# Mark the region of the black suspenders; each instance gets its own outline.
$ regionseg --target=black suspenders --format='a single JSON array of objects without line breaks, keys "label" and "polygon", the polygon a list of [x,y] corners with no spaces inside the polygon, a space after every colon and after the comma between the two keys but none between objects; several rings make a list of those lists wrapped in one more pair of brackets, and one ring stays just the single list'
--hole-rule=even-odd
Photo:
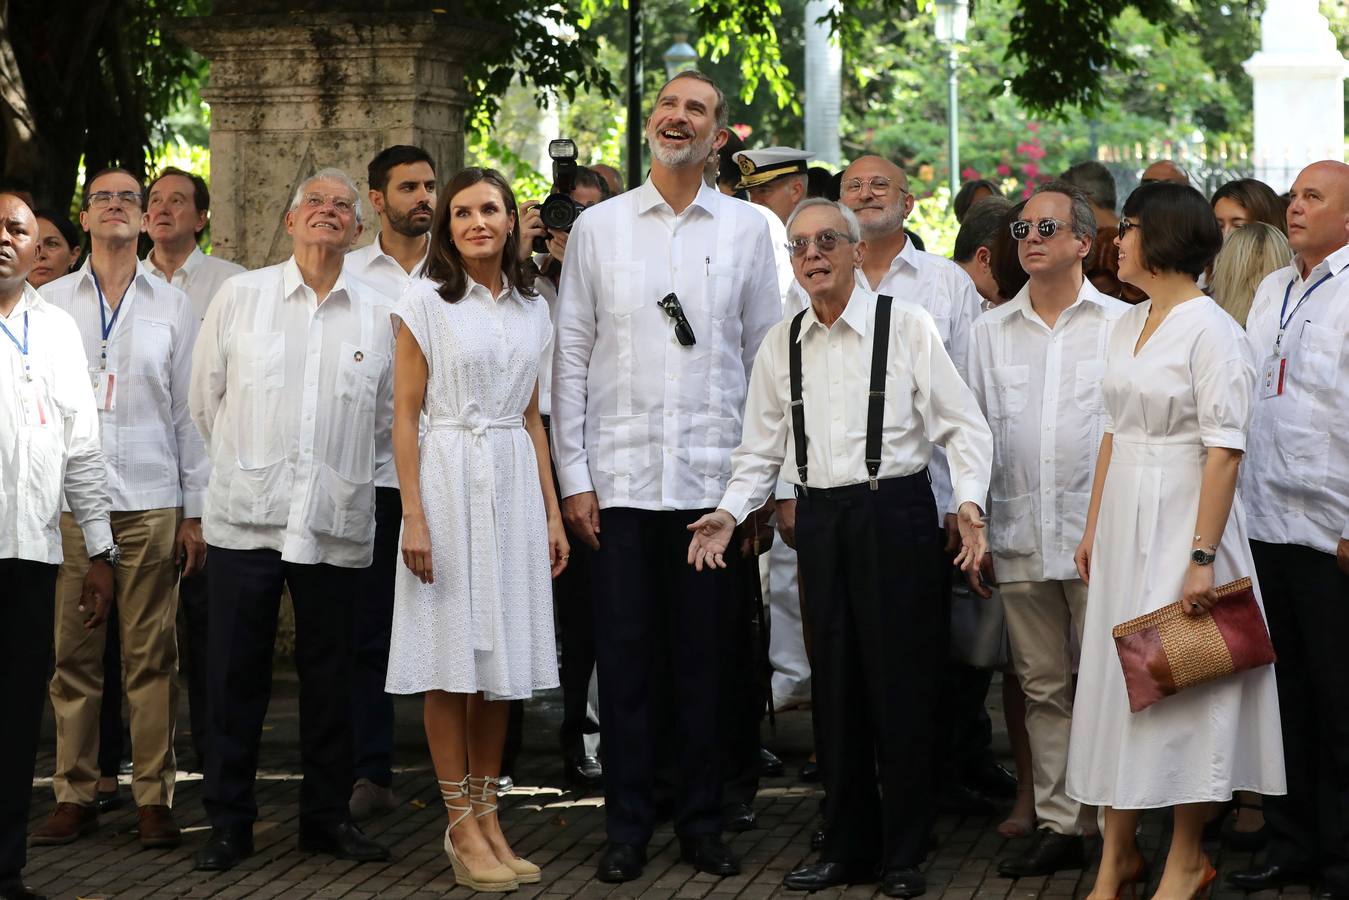
[{"label": "black suspenders", "polygon": [[[872,361],[868,394],[868,408],[864,456],[871,490],[877,490],[881,456],[881,444],[884,408],[886,366],[888,359],[889,329],[892,296],[880,295],[877,299],[873,336]],[[805,309],[793,318],[789,334],[789,369],[792,425],[797,469],[801,487],[805,491],[807,484],[807,448],[802,390],[802,363],[799,339],[802,320],[805,314]]]}]

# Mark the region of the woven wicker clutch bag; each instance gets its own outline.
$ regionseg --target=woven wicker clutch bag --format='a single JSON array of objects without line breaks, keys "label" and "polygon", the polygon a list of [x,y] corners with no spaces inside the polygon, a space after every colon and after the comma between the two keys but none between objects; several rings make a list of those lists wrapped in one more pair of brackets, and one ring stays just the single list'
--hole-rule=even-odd
[{"label": "woven wicker clutch bag", "polygon": [[1139,712],[1161,699],[1192,686],[1241,671],[1274,663],[1275,656],[1264,618],[1257,603],[1249,576],[1215,588],[1219,601],[1207,615],[1191,616],[1183,612],[1180,601],[1115,626],[1112,631],[1121,663],[1132,712]]}]

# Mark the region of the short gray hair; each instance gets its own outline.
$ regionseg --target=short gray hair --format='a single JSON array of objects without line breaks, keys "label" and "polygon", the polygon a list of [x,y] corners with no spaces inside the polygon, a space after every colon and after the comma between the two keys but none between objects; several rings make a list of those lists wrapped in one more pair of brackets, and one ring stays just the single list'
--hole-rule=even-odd
[{"label": "short gray hair", "polygon": [[1064,181],[1055,180],[1042,184],[1034,190],[1032,196],[1048,193],[1056,193],[1069,197],[1071,208],[1071,226],[1074,236],[1079,239],[1085,237],[1090,238],[1094,244],[1098,225],[1087,194],[1077,186]]},{"label": "short gray hair", "polygon": [[354,212],[356,224],[362,225],[362,206],[359,191],[350,176],[342,170],[335,167],[324,167],[305,179],[298,185],[288,210],[292,212],[298,208],[308,187],[318,181],[335,181],[341,183],[351,191],[354,199]]},{"label": "short gray hair", "polygon": [[861,231],[860,224],[854,212],[840,201],[834,201],[824,198],[816,197],[802,200],[795,208],[789,216],[786,223],[786,227],[789,233],[792,226],[797,218],[804,210],[814,207],[829,207],[840,213],[844,221],[848,237],[854,244],[861,241]]}]

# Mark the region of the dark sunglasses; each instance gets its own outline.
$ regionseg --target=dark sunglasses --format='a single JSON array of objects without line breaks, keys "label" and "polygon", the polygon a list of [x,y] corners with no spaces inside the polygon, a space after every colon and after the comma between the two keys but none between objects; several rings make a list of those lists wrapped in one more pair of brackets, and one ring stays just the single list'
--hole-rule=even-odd
[{"label": "dark sunglasses", "polygon": [[1032,226],[1036,229],[1042,238],[1048,239],[1053,237],[1059,229],[1068,227],[1069,223],[1053,218],[1044,218],[1033,224],[1029,220],[1021,219],[1013,221],[1010,225],[1011,234],[1016,241],[1024,241],[1029,237]]},{"label": "dark sunglasses", "polygon": [[1128,221],[1124,219],[1120,219],[1117,226],[1117,233],[1120,240],[1124,239],[1129,230],[1141,227],[1140,223]]},{"label": "dark sunglasses", "polygon": [[659,301],[659,304],[664,311],[674,322],[674,333],[680,345],[687,347],[692,346],[697,342],[692,329],[685,315],[677,295],[672,291]]}]

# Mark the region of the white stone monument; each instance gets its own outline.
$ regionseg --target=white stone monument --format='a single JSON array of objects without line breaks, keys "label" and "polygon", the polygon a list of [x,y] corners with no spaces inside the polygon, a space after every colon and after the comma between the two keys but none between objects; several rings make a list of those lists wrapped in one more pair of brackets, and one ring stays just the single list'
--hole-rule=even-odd
[{"label": "white stone monument", "polygon": [[828,14],[838,6],[839,0],[808,0],[805,9],[806,54],[806,100],[804,109],[805,139],[804,149],[814,154],[816,161],[838,165],[842,162],[840,135],[842,53],[837,39],[831,35],[828,23],[816,24],[819,18]]},{"label": "white stone monument", "polygon": [[1316,0],[1269,0],[1261,19],[1261,49],[1243,65],[1254,82],[1254,150],[1255,176],[1279,192],[1287,191],[1299,171],[1309,163],[1323,159],[1345,159],[1343,81],[1349,74],[1349,63],[1339,51],[1327,19],[1319,13]]}]

